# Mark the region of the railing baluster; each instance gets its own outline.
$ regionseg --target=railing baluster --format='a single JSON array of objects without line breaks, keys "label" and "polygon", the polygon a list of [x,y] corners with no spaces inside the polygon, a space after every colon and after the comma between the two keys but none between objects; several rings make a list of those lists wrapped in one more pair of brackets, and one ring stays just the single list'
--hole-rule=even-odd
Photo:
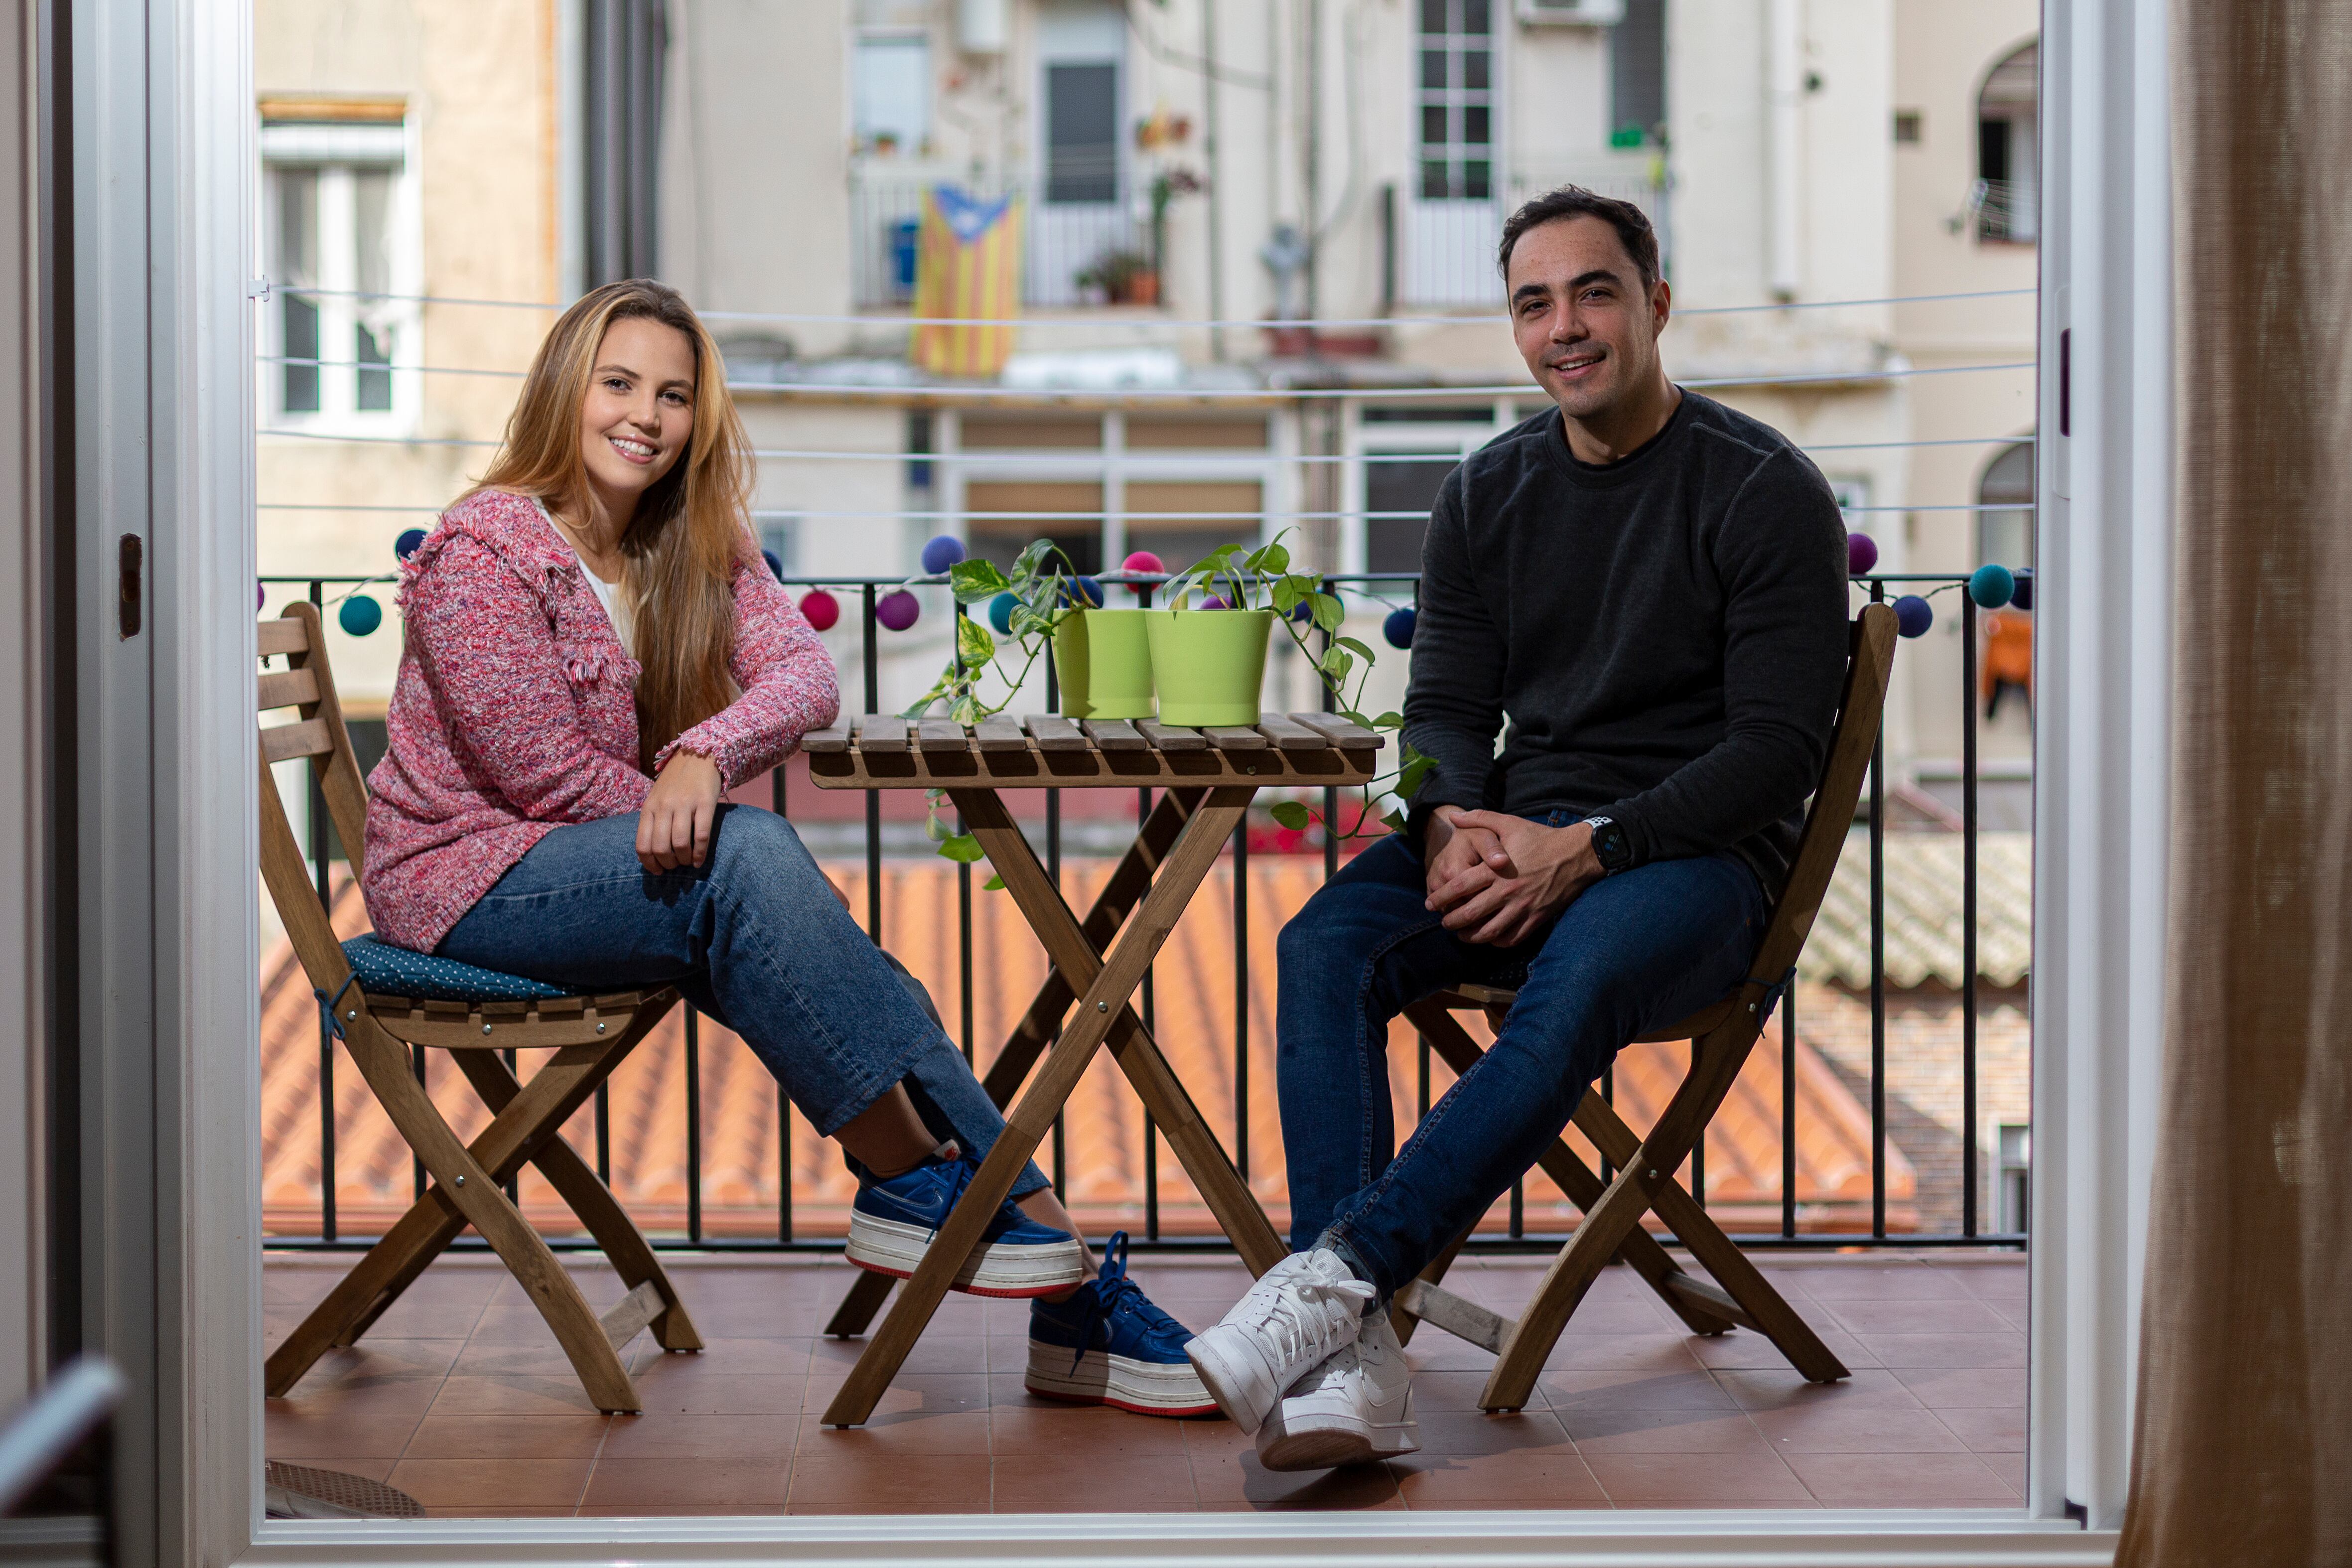
[{"label": "railing baluster", "polygon": [[687,1228],[688,1244],[698,1245],[702,1242],[701,1192],[701,1107],[698,1041],[698,1013],[689,1003],[685,1009],[684,1035],[687,1126]]},{"label": "railing baluster", "polygon": [[1782,999],[1781,1049],[1781,1140],[1780,1161],[1781,1195],[1781,1237],[1792,1241],[1796,1235],[1797,1148],[1796,1143],[1796,1055],[1798,1041],[1795,1021],[1797,987],[1792,982]]},{"label": "railing baluster", "polygon": [[[878,946],[882,945],[881,848],[881,801],[878,790],[866,791],[867,927],[869,937]],[[862,589],[864,690],[864,711],[871,714],[879,710],[877,585],[868,583]]]},{"label": "railing baluster", "polygon": [[1249,1174],[1249,1034],[1250,1003],[1247,881],[1248,876],[1248,826],[1246,817],[1234,830],[1233,910],[1235,973],[1234,1069],[1234,1155],[1237,1173],[1246,1184]]},{"label": "railing baluster", "polygon": [[[1698,1206],[1704,1211],[1706,1204],[1706,1124],[1702,1124],[1698,1136],[1693,1144],[1689,1162],[1692,1180],[1691,1192]],[[1694,1038],[1691,1043],[1693,1072],[1698,1068],[1699,1042]]]},{"label": "railing baluster", "polygon": [[1978,717],[1976,705],[1977,612],[1963,588],[1961,607],[1963,791],[1963,913],[1961,999],[1962,1028],[1962,1235],[1973,1238],[1979,1232],[1978,993],[1977,989],[1979,871]]},{"label": "railing baluster", "polygon": [[[957,862],[961,1047],[969,1065],[976,1067],[974,1015],[972,867],[969,861]],[[959,599],[954,605],[954,618],[959,624],[953,628],[951,658],[961,669],[961,623],[968,617],[967,608]],[[960,809],[954,815],[955,830],[960,835],[965,831],[965,822]]]},{"label": "railing baluster", "polygon": [[[793,1240],[791,1100],[779,1083],[775,1100],[777,1127],[779,1186],[777,1236],[779,1246],[789,1247]],[[787,764],[782,762],[771,772],[772,808],[781,817],[790,818]],[[599,1087],[600,1114],[604,1089]]]},{"label": "railing baluster", "polygon": [[[1145,1240],[1156,1243],[1160,1237],[1160,1221],[1158,1183],[1157,1136],[1154,1120],[1147,1107],[1142,1112]],[[1141,984],[1142,1022],[1147,1032],[1156,1034],[1154,966],[1147,963]],[[1139,832],[1149,819],[1152,802],[1152,791],[1147,787],[1138,789],[1137,818]]]},{"label": "railing baluster", "polygon": [[[1871,1047],[1870,1109],[1872,1148],[1872,1237],[1882,1241],[1886,1236],[1885,1173],[1886,1170],[1885,940],[1884,858],[1885,847],[1885,723],[1882,716],[1874,741],[1871,775],[1871,817],[1869,828],[1871,988],[1872,1044]],[[1874,579],[1870,585],[1873,603],[1884,602],[1885,584]]]},{"label": "railing baluster", "polygon": [[[321,999],[318,1008],[320,1065],[321,1232],[323,1241],[333,1242],[337,1237],[335,1152],[334,1037],[327,1004]],[[306,761],[303,765],[307,792],[308,837],[317,893],[322,907],[332,912],[326,837],[327,815],[317,765]],[[308,598],[313,608],[323,608],[323,580],[313,579],[309,583]]]},{"label": "railing baluster", "polygon": [[[1061,891],[1060,790],[1049,787],[1045,792],[1047,863],[1048,874],[1057,893]],[[1066,1195],[1066,1138],[1064,1116],[1058,1111],[1053,1123],[1051,1145],[1052,1184],[1058,1198]],[[1048,712],[1059,713],[1058,679],[1050,653],[1045,660]]]}]

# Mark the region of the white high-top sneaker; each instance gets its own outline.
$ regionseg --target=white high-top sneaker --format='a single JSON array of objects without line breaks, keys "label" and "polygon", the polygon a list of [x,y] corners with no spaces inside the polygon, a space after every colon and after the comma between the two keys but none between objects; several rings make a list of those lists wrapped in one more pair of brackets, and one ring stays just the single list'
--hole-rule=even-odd
[{"label": "white high-top sneaker", "polygon": [[1220,1408],[1247,1434],[1254,1434],[1284,1392],[1301,1376],[1356,1340],[1365,1305],[1375,1298],[1374,1287],[1352,1275],[1337,1253],[1325,1247],[1288,1256],[1262,1277],[1218,1324],[1188,1342],[1185,1353]]},{"label": "white high-top sneaker", "polygon": [[1294,1471],[1373,1461],[1418,1450],[1409,1368],[1389,1317],[1384,1312],[1365,1322],[1357,1340],[1301,1379],[1271,1410],[1255,1436],[1260,1464],[1269,1470]]}]

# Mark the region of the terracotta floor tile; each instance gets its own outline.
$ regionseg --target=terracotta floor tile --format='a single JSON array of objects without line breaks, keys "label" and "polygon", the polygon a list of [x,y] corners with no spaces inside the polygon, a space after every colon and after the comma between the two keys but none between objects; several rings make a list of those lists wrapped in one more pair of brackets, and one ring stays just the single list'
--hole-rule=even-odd
[{"label": "terracotta floor tile", "polygon": [[290,1396],[265,1400],[266,1410],[310,1418],[342,1414],[356,1415],[384,1415],[413,1411],[421,1415],[434,1404],[446,1380],[430,1377],[379,1379],[361,1379],[315,1384],[307,1378]]},{"label": "terracotta floor tile", "polygon": [[1832,1384],[1813,1384],[1790,1369],[1722,1370],[1714,1373],[1715,1379],[1743,1409],[1759,1410],[1800,1406],[1829,1405],[1843,1408],[1878,1405],[1919,1409],[1922,1402],[1895,1373],[1883,1369],[1857,1368],[1849,1378]]},{"label": "terracotta floor tile", "polygon": [[1517,1452],[1568,1451],[1570,1444],[1559,1418],[1547,1411],[1532,1410],[1516,1414],[1489,1415],[1483,1413],[1431,1412],[1420,1415],[1418,1437],[1423,1453],[1448,1455],[1492,1455]]},{"label": "terracotta floor tile", "polygon": [[991,1415],[991,1451],[1001,1459],[1013,1456],[1051,1457],[1089,1464],[1098,1456],[1106,1459],[1175,1456],[1179,1464],[1186,1447],[1181,1421],[1137,1415],[1102,1405],[992,1409]]},{"label": "terracotta floor tile", "polygon": [[451,1506],[431,1506],[425,1509],[425,1517],[438,1519],[556,1518],[576,1517],[576,1510],[566,1507],[515,1507],[461,1504]]},{"label": "terracotta floor tile", "polygon": [[485,1300],[427,1294],[414,1287],[379,1318],[370,1330],[369,1338],[465,1339],[473,1334],[485,1310]]},{"label": "terracotta floor tile", "polygon": [[[1570,1320],[1563,1336],[1679,1333],[1685,1331],[1683,1323],[1654,1298],[1618,1300],[1596,1300],[1588,1295]],[[1508,1313],[1515,1316],[1527,1301],[1516,1298],[1508,1301]],[[1499,1311],[1507,1310],[1502,1303],[1483,1300],[1479,1303]]]},{"label": "terracotta floor tile", "polygon": [[1383,1466],[1355,1466],[1339,1469],[1295,1473],[1267,1472],[1258,1463],[1254,1449],[1228,1456],[1192,1455],[1192,1470],[1202,1510],[1212,1511],[1254,1511],[1295,1510],[1343,1510],[1403,1506],[1395,1477]]},{"label": "terracotta floor tile", "polygon": [[[377,1481],[384,1481],[398,1462],[397,1457],[356,1458],[338,1457],[312,1457],[286,1461],[308,1468],[333,1472]],[[281,1457],[272,1454],[268,1458],[277,1459]]]},{"label": "terracotta floor tile", "polygon": [[1747,1413],[1738,1411],[1588,1409],[1569,1411],[1561,1416],[1566,1431],[1580,1452],[1589,1455],[1618,1453],[1676,1453],[1692,1455],[1767,1451],[1769,1446]]},{"label": "terracotta floor tile", "polygon": [[567,1365],[563,1374],[454,1375],[440,1384],[430,1411],[436,1415],[549,1415],[573,1412],[595,1414],[594,1405]]},{"label": "terracotta floor tile", "polygon": [[[830,1503],[795,1502],[788,1504],[784,1511],[790,1516],[874,1517],[878,1511],[875,1506],[865,1503]],[[890,1505],[887,1512],[890,1517],[983,1514],[988,1511],[984,1505],[942,1504],[900,1502]]]},{"label": "terracotta floor tile", "polygon": [[1490,1374],[1482,1371],[1429,1371],[1416,1373],[1412,1379],[1416,1414],[1479,1411],[1478,1399]]},{"label": "terracotta floor tile", "polygon": [[1602,1495],[1588,1500],[1530,1498],[1521,1501],[1503,1501],[1414,1496],[1404,1499],[1403,1507],[1412,1511],[1465,1511],[1489,1512],[1504,1508],[1532,1510],[1611,1510],[1616,1507]]},{"label": "terracotta floor tile", "polygon": [[788,1458],[722,1458],[707,1455],[699,1458],[600,1459],[589,1479],[584,1506],[599,1508],[647,1505],[697,1507],[715,1513],[781,1512],[787,1500],[792,1467]]},{"label": "terracotta floor tile", "polygon": [[919,1464],[877,1464],[871,1452],[831,1452],[817,1450],[803,1453],[794,1461],[788,1510],[810,1504],[845,1505],[869,1512],[893,1513],[910,1504],[928,1511],[986,1512],[990,1510],[992,1461],[984,1454],[926,1455]]},{"label": "terracotta floor tile", "polygon": [[2008,1321],[1983,1302],[1971,1299],[1893,1300],[1868,1298],[1834,1302],[1831,1310],[1846,1329],[1858,1334],[1948,1334],[2004,1333],[2014,1331]]},{"label": "terracotta floor tile", "polygon": [[450,1373],[466,1343],[457,1339],[412,1340],[372,1337],[356,1346],[331,1348],[320,1355],[289,1394],[294,1398],[333,1389],[371,1386],[404,1380],[435,1382]]},{"label": "terracotta floor tile", "polygon": [[1795,1405],[1752,1413],[1756,1426],[1781,1454],[1939,1454],[1959,1451],[1964,1446],[1932,1412],[1888,1406],[1822,1405]]},{"label": "terracotta floor tile", "polygon": [[2026,1404],[2026,1373],[2021,1368],[1899,1369],[1895,1375],[1929,1408],[2012,1408],[2022,1412]]},{"label": "terracotta floor tile", "polygon": [[1733,1409],[1733,1400],[1710,1375],[1703,1372],[1606,1371],[1562,1370],[1546,1372],[1539,1381],[1538,1391],[1555,1411],[1601,1409]]},{"label": "terracotta floor tile", "polygon": [[784,1464],[793,1451],[802,1415],[796,1413],[774,1414],[623,1415],[613,1417],[600,1454],[600,1463],[619,1460],[681,1460],[702,1459]]},{"label": "terracotta floor tile", "polygon": [[1671,1454],[1589,1453],[1583,1456],[1607,1496],[1620,1507],[1805,1500],[1810,1494],[1780,1456],[1764,1452],[1708,1455],[1703,1463],[1693,1463],[1688,1456]]},{"label": "terracotta floor tile", "polygon": [[[1739,1369],[1787,1369],[1791,1365],[1787,1356],[1768,1337],[1747,1331],[1738,1331],[1717,1336],[1691,1336],[1685,1342],[1691,1353],[1701,1364],[1715,1368]],[[1832,1323],[1827,1326],[1813,1325],[1822,1344],[1849,1368],[1876,1367],[1878,1358],[1852,1335]]]},{"label": "terracotta floor tile", "polygon": [[1493,1353],[1424,1325],[1415,1335],[1406,1350],[1408,1363],[1416,1373],[1423,1370],[1443,1371],[1474,1370],[1483,1372],[1491,1369],[1496,1359]]},{"label": "terracotta floor tile", "polygon": [[561,1415],[428,1415],[412,1436],[404,1457],[417,1459],[493,1459],[510,1457],[547,1459],[594,1457],[606,1437],[607,1417],[598,1413]]},{"label": "terracotta floor tile", "polygon": [[1982,1453],[1979,1457],[1993,1472],[2021,1499],[2026,1483],[2026,1456],[2021,1452]]},{"label": "terracotta floor tile", "polygon": [[[901,1373],[884,1392],[874,1411],[875,1416],[976,1411],[989,1407],[993,1376],[972,1373]],[[802,1409],[811,1416],[822,1414],[846,1380],[846,1373],[816,1374],[808,1379]]]},{"label": "terracotta floor tile", "polygon": [[422,1411],[366,1415],[338,1412],[313,1417],[272,1408],[265,1413],[264,1453],[269,1458],[306,1463],[315,1455],[357,1455],[373,1458],[398,1458],[425,1416]]},{"label": "terracotta floor tile", "polygon": [[1689,1346],[1697,1337],[1662,1333],[1654,1334],[1588,1334],[1562,1335],[1545,1363],[1547,1369],[1595,1370],[1633,1369],[1664,1372],[1690,1372],[1699,1364]]},{"label": "terracotta floor tile", "polygon": [[1804,1293],[1820,1301],[1830,1302],[1865,1299],[1965,1299],[1968,1293],[1953,1279],[1927,1265],[1909,1263],[1883,1264],[1867,1263],[1817,1266],[1802,1270]]},{"label": "terracotta floor tile", "polygon": [[803,1455],[885,1456],[985,1456],[989,1453],[991,1413],[983,1409],[946,1412],[918,1411],[891,1415],[877,1414],[866,1426],[840,1430],[824,1425],[820,1415],[803,1412],[797,1436],[797,1452]]},{"label": "terracotta floor tile", "polygon": [[715,1363],[698,1366],[688,1357],[661,1357],[651,1365],[633,1370],[632,1377],[646,1415],[710,1415],[796,1414],[803,1408],[809,1379],[805,1375],[733,1373]]},{"label": "terracotta floor tile", "polygon": [[571,1509],[577,1506],[588,1480],[592,1460],[584,1456],[571,1459],[530,1458],[404,1459],[394,1469],[389,1482],[429,1509],[463,1511],[499,1509]]},{"label": "terracotta floor tile", "polygon": [[1192,1511],[1199,1507],[1192,1468],[1181,1450],[1154,1455],[1107,1454],[1097,1456],[1079,1449],[1056,1456],[999,1457],[994,1465],[993,1512],[1109,1513]]},{"label": "terracotta floor tile", "polygon": [[1573,1452],[1549,1451],[1490,1454],[1475,1456],[1414,1454],[1390,1463],[1408,1508],[1474,1504],[1517,1507],[1606,1506],[1608,1499],[1583,1459]]},{"label": "terracotta floor tile", "polygon": [[[721,1505],[643,1505],[623,1504],[584,1506],[575,1511],[575,1517],[620,1519],[641,1518],[706,1518],[739,1515],[758,1516],[784,1514],[788,1510],[778,1504],[753,1505],[747,1502],[728,1502]],[[861,1510],[845,1508],[839,1512],[855,1513]],[[919,1511],[901,1508],[900,1513]]]},{"label": "terracotta floor tile", "polygon": [[661,1360],[713,1369],[709,1375],[806,1375],[812,1369],[814,1341],[805,1338],[732,1338],[707,1336],[704,1349],[692,1354],[661,1355]]},{"label": "terracotta floor tile", "polygon": [[2025,1410],[2020,1405],[1995,1407],[1952,1407],[1937,1410],[1937,1415],[1969,1448],[1981,1455],[2022,1453],[2025,1447]]},{"label": "terracotta floor tile", "polygon": [[1979,1459],[1966,1452],[1954,1454],[1888,1453],[1790,1454],[1787,1461],[1813,1496],[1826,1506],[1937,1506],[1984,1502],[2014,1503],[2015,1494]]},{"label": "terracotta floor tile", "polygon": [[579,1381],[568,1357],[550,1334],[543,1343],[468,1342],[450,1368],[451,1376],[507,1378],[517,1377]]},{"label": "terracotta floor tile", "polygon": [[2022,1368],[2026,1363],[2025,1335],[2010,1331],[1979,1333],[1881,1333],[1858,1336],[1885,1365],[1894,1368]]}]

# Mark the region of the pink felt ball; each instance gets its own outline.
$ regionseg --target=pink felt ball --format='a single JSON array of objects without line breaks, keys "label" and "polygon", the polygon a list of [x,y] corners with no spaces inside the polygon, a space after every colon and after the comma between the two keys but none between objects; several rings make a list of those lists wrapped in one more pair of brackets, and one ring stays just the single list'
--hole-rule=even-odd
[{"label": "pink felt ball", "polygon": [[1157,554],[1149,551],[1137,551],[1126,557],[1118,569],[1122,572],[1131,574],[1160,574],[1165,571],[1164,563]]},{"label": "pink felt ball", "polygon": [[915,624],[919,615],[919,602],[911,592],[901,589],[881,598],[876,607],[876,616],[880,625],[893,632],[905,631]]},{"label": "pink felt ball", "polygon": [[1866,532],[1855,531],[1849,534],[1848,542],[1849,574],[1858,576],[1869,574],[1879,562],[1879,550],[1874,539]]},{"label": "pink felt ball", "polygon": [[820,632],[831,629],[838,621],[840,613],[839,601],[831,594],[820,587],[809,591],[800,601],[800,608],[812,627]]}]

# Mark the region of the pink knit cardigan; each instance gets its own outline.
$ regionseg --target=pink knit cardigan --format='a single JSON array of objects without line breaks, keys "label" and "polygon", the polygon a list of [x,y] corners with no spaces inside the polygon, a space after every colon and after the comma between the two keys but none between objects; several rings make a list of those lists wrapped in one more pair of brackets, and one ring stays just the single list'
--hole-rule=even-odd
[{"label": "pink knit cardigan", "polygon": [[[427,953],[499,878],[555,826],[637,811],[652,783],[639,768],[635,687],[642,667],[625,650],[571,548],[530,498],[481,490],[452,507],[401,570],[406,638],[388,712],[389,752],[371,774],[362,888],[378,938]],[[805,733],[831,723],[839,710],[835,669],[824,645],[747,541],[734,563],[735,646],[730,668],[740,698],[662,748],[656,770],[679,749],[711,760],[730,790],[781,763]]]}]

